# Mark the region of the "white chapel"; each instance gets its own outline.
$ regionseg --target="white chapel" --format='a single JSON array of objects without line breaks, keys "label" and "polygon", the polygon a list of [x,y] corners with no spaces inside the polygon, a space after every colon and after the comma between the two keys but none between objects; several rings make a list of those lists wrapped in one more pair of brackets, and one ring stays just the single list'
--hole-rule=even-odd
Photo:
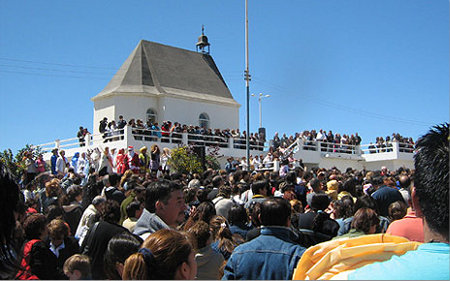
[{"label": "white chapel", "polygon": [[93,124],[94,134],[98,133],[99,123],[105,116],[109,120],[118,120],[119,115],[123,115],[125,120],[140,119],[145,122],[149,120],[160,123],[166,120],[188,125],[203,126],[214,129],[237,129],[239,125],[239,111],[240,105],[234,99],[213,59],[205,47],[210,47],[206,36],[202,34],[197,45],[201,51],[192,51],[148,41],[141,40],[111,80],[101,92],[91,99],[94,103],[94,115]]}]

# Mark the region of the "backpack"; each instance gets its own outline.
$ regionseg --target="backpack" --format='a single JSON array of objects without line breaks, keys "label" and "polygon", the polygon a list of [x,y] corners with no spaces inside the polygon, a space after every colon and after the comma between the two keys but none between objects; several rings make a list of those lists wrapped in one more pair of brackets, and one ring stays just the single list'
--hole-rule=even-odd
[{"label": "backpack", "polygon": [[31,272],[31,268],[30,261],[31,257],[30,256],[31,250],[35,243],[40,241],[42,240],[36,239],[32,239],[25,244],[23,250],[23,257],[21,263],[21,267],[22,269],[17,273],[16,278],[20,280],[39,280],[39,278]]}]

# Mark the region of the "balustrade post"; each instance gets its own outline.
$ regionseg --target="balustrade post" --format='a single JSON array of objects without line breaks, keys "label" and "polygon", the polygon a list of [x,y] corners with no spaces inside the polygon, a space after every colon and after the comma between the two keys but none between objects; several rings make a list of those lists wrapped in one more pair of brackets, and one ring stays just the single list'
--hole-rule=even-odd
[{"label": "balustrade post", "polygon": [[233,149],[234,147],[234,141],[233,137],[228,137],[228,147],[229,149]]},{"label": "balustrade post", "polygon": [[91,134],[89,133],[87,133],[84,138],[86,147],[90,147],[91,145]]},{"label": "balustrade post", "polygon": [[133,137],[132,136],[132,126],[125,125],[124,130],[125,128],[124,133],[125,147],[128,147],[129,145],[129,138]]},{"label": "balustrade post", "polygon": [[55,142],[55,148],[58,149],[59,152],[60,146],[60,139],[56,139]]},{"label": "balustrade post", "polygon": [[395,154],[395,158],[398,158],[399,156],[399,142],[397,141],[393,141],[392,143],[391,141],[393,151]]},{"label": "balustrade post", "polygon": [[187,146],[188,144],[188,134],[187,132],[183,132],[182,135],[182,142],[184,146]]},{"label": "balustrade post", "polygon": [[356,151],[357,155],[360,155],[358,156],[362,155],[361,146],[360,145],[356,145]]},{"label": "balustrade post", "polygon": [[273,163],[273,170],[274,172],[278,172],[279,170],[280,164],[278,160],[274,160]]}]

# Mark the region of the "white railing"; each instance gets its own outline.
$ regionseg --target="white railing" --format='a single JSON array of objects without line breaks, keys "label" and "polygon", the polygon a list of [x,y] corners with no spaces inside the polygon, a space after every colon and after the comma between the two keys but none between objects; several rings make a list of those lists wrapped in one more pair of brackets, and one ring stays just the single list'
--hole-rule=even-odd
[{"label": "white railing", "polygon": [[361,154],[360,147],[357,145],[345,144],[325,142],[321,141],[313,140],[305,140],[301,138],[297,138],[294,142],[286,148],[284,152],[284,156],[288,155],[292,152],[300,150],[309,151],[318,151],[322,152],[335,153],[354,154],[359,155]]},{"label": "white railing", "polygon": [[[149,130],[141,128],[135,128],[127,126],[123,129],[118,129],[112,132],[107,132],[93,135],[87,134],[84,139],[80,140],[77,137],[63,140],[58,139],[53,142],[37,145],[44,153],[49,152],[55,148],[60,149],[67,149],[80,147],[89,148],[103,144],[113,144],[117,142],[124,142],[123,146],[127,147],[130,140],[146,142],[165,143],[169,143],[179,145],[191,145],[212,146],[216,146],[224,148],[237,149],[246,149],[246,142],[245,138],[241,138],[225,137],[213,135],[194,134],[174,132],[172,133],[160,130]],[[256,142],[250,141],[250,150],[263,151],[265,147],[264,142]]]},{"label": "white railing", "polygon": [[392,142],[387,142],[383,145],[371,144],[354,145],[348,144],[335,143],[319,141],[315,140],[305,140],[301,138],[297,138],[294,142],[287,147],[283,152],[283,156],[286,157],[291,153],[295,153],[300,150],[303,151],[317,151],[329,153],[344,154],[351,154],[355,155],[370,154],[385,153],[390,152],[403,153],[407,153],[409,154],[414,152],[414,145],[409,143],[402,143],[394,141]]},{"label": "white railing", "polygon": [[361,145],[361,150],[363,154],[369,154],[388,153],[392,152],[405,153],[414,153],[414,146],[413,144],[394,141],[390,141],[382,144],[367,144]]}]

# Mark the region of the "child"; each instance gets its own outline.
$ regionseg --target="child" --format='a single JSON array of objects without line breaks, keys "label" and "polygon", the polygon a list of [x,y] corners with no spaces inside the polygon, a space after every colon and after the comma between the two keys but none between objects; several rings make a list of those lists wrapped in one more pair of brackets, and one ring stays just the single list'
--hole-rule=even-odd
[{"label": "child", "polygon": [[66,260],[63,267],[64,273],[69,279],[70,280],[87,280],[92,279],[91,276],[91,271],[90,260],[88,256],[79,254],[75,254]]}]

